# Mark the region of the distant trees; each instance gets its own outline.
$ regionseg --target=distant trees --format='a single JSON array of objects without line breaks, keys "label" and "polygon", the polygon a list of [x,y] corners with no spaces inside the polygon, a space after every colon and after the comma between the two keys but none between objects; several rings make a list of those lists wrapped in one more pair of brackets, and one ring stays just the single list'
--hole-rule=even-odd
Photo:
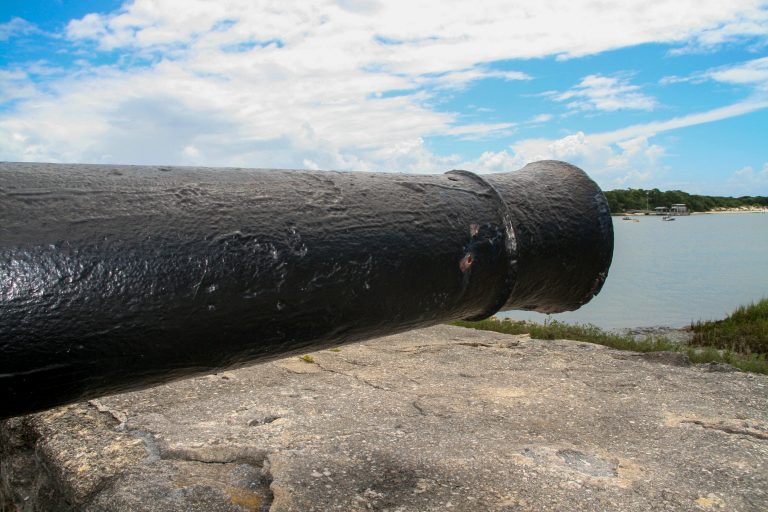
[{"label": "distant trees", "polygon": [[653,209],[660,206],[668,207],[674,204],[686,204],[689,210],[697,212],[711,211],[716,208],[733,208],[743,206],[768,206],[768,197],[762,196],[744,196],[736,198],[730,197],[693,195],[679,190],[666,191],[662,192],[658,189],[647,190],[630,188],[607,191],[605,193],[612,213],[620,213],[635,210]]}]

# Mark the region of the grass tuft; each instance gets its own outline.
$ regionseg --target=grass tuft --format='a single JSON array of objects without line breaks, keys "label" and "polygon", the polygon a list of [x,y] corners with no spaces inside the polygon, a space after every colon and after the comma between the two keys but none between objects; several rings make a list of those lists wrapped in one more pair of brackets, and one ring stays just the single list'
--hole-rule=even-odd
[{"label": "grass tuft", "polygon": [[697,322],[692,324],[691,328],[694,333],[691,345],[706,346],[746,354],[768,354],[768,299],[763,299],[757,303],[741,306],[725,319],[716,321]]},{"label": "grass tuft", "polygon": [[301,360],[307,363],[313,363],[315,362],[313,357],[310,355],[304,355],[300,357]]}]

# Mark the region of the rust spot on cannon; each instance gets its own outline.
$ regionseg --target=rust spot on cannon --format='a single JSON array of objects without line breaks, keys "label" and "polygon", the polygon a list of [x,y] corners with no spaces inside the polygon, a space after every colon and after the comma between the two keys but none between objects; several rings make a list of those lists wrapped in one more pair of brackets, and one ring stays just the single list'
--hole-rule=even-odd
[{"label": "rust spot on cannon", "polygon": [[459,263],[459,267],[462,273],[465,273],[471,266],[473,262],[473,258],[472,254],[466,254],[461,260]]}]

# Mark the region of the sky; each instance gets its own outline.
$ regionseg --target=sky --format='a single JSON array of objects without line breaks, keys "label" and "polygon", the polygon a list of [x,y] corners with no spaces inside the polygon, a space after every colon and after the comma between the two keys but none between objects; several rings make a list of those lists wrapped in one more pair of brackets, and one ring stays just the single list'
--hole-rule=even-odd
[{"label": "sky", "polygon": [[0,0],[0,161],[223,166],[432,173],[460,168],[480,173],[512,171],[541,158],[564,160],[582,167],[604,188],[661,188],[716,195],[768,195],[768,0],[673,0],[605,2],[599,0],[467,1],[331,0],[323,1],[197,0]]}]

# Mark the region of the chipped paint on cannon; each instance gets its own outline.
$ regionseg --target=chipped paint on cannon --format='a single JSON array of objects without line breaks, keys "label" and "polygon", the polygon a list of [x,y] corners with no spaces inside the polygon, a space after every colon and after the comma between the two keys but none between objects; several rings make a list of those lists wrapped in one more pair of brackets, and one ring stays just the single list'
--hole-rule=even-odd
[{"label": "chipped paint on cannon", "polygon": [[480,176],[464,170],[438,175],[316,171],[7,163],[0,164],[0,392],[3,396],[0,418],[21,414],[102,395],[143,388],[176,379],[461,319],[479,319],[510,308],[554,312],[576,309],[590,300],[605,282],[613,251],[613,230],[607,203],[600,189],[582,170],[563,162],[542,160],[515,172]]}]

